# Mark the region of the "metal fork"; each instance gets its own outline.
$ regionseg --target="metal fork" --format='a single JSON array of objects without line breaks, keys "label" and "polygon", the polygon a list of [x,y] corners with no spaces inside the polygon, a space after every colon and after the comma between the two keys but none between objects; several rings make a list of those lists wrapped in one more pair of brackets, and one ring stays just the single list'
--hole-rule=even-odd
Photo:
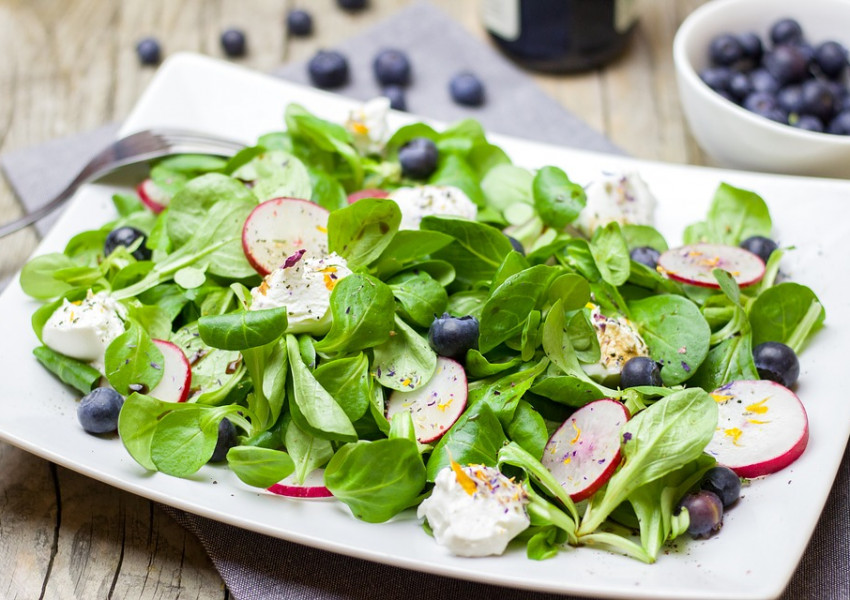
[{"label": "metal fork", "polygon": [[138,132],[117,140],[94,156],[64,190],[46,204],[13,221],[0,225],[0,239],[43,218],[67,201],[83,183],[95,180],[120,167],[170,155],[187,153],[231,156],[246,146],[243,143],[206,134],[186,130],[170,129],[152,129]]}]

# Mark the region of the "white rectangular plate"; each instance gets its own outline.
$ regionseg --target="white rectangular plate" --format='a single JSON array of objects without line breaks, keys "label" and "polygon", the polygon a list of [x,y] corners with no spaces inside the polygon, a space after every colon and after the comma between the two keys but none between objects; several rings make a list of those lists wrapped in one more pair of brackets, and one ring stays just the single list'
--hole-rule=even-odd
[{"label": "white rectangular plate", "polygon": [[[814,289],[827,309],[827,324],[804,354],[798,392],[807,409],[811,425],[809,448],[795,464],[744,489],[744,497],[726,516],[722,532],[710,540],[680,542],[652,566],[589,548],[569,549],[545,562],[528,561],[522,547],[512,547],[505,556],[466,560],[448,555],[421,531],[412,513],[380,526],[356,521],[341,503],[290,500],[246,487],[223,467],[207,466],[193,478],[181,479],[146,472],[125,453],[118,440],[85,435],[75,420],[75,394],[38,365],[30,351],[38,342],[30,327],[30,316],[37,306],[14,281],[0,297],[0,415],[0,438],[50,460],[120,488],[219,521],[323,549],[436,574],[514,587],[607,598],[762,600],[778,597],[790,579],[813,531],[837,471],[850,430],[850,405],[841,389],[844,373],[834,371],[850,336],[850,281],[846,276],[850,258],[850,182],[798,178],[660,164],[567,149],[494,136],[518,164],[535,167],[553,163],[565,169],[573,179],[585,184],[604,170],[638,170],[659,199],[658,226],[671,243],[679,243],[684,226],[703,217],[715,189],[720,181],[759,192],[771,207],[779,242],[797,248],[783,260],[783,271]],[[284,106],[297,101],[324,118],[342,121],[353,102],[336,96],[297,86],[200,56],[177,55],[164,64],[123,127],[125,133],[161,125],[209,132],[251,142],[260,134],[281,128]],[[60,251],[72,234],[98,226],[113,216],[108,186],[92,185],[82,189],[37,252]],[[393,114],[391,125],[398,126],[412,120],[409,115]]]}]

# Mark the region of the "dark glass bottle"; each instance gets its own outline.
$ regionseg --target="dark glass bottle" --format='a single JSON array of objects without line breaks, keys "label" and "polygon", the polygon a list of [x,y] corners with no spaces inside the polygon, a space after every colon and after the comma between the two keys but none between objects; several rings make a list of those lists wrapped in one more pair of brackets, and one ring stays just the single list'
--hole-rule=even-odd
[{"label": "dark glass bottle", "polygon": [[596,68],[615,58],[625,49],[636,23],[635,0],[481,0],[484,25],[495,43],[516,62],[529,69],[553,72],[573,72]]}]

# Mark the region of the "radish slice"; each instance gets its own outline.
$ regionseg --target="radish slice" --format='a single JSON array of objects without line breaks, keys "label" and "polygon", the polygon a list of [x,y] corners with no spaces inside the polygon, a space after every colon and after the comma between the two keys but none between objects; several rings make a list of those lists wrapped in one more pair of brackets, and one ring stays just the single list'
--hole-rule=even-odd
[{"label": "radish slice", "polygon": [[389,192],[385,190],[374,188],[370,189],[366,189],[351,193],[347,198],[348,203],[351,204],[361,199],[368,198],[386,198],[389,196]]},{"label": "radish slice", "polygon": [[288,198],[275,198],[259,204],[248,217],[243,228],[242,243],[244,253],[250,264],[259,274],[264,276],[283,264],[286,258],[305,248],[310,256],[321,257],[328,255],[327,223],[329,211],[307,200]]},{"label": "radish slice", "polygon": [[136,189],[141,201],[153,212],[158,214],[164,210],[170,204],[171,196],[151,179],[147,178],[140,183]]},{"label": "radish slice", "polygon": [[267,491],[280,495],[293,498],[314,499],[323,499],[332,498],[333,496],[329,489],[324,484],[324,469],[316,469],[307,475],[303,484],[299,484],[295,478],[295,474],[290,475],[279,482],[269,487]]},{"label": "radish slice", "polygon": [[428,443],[438,440],[454,424],[466,408],[468,392],[466,375],[463,366],[454,360],[439,356],[434,374],[427,384],[411,392],[393,391],[388,400],[386,411],[388,420],[396,413],[407,411],[412,413],[414,429],[417,440],[421,443]]},{"label": "radish slice", "polygon": [[739,247],[716,244],[699,243],[671,249],[663,253],[657,261],[659,270],[667,274],[671,279],[697,286],[712,288],[720,288],[712,272],[716,267],[728,271],[741,288],[761,281],[764,274],[765,266],[762,260],[756,255]]},{"label": "radish slice", "polygon": [[191,384],[191,368],[189,362],[181,349],[173,343],[158,339],[152,340],[164,356],[163,375],[159,383],[148,394],[162,401],[171,402],[185,402],[189,395]]},{"label": "radish slice", "polygon": [[628,411],[622,403],[611,399],[601,399],[589,403],[575,411],[554,433],[546,444],[541,461],[576,503],[591,496],[611,477],[621,460],[620,447],[620,431],[629,418]]},{"label": "radish slice", "polygon": [[768,380],[743,380],[732,382],[714,391],[711,396],[717,401],[719,412],[718,428],[705,451],[716,458],[719,463],[735,471],[739,476],[749,478],[766,475],[781,470],[796,460],[806,448],[809,435],[807,414],[800,400],[793,392],[779,384]]}]

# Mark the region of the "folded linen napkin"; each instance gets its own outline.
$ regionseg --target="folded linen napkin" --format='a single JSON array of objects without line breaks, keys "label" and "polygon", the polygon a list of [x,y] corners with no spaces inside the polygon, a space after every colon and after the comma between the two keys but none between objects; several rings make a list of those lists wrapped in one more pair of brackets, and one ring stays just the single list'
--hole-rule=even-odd
[{"label": "folded linen napkin", "polygon": [[[475,40],[458,24],[431,5],[419,4],[400,12],[365,33],[342,43],[339,48],[349,56],[353,78],[340,92],[365,101],[379,92],[371,74],[371,59],[378,49],[389,46],[405,48],[415,68],[414,82],[407,95],[410,111],[447,122],[474,116],[490,131],[573,147],[620,153],[613,144],[544,94],[532,80],[490,48]],[[235,600],[372,600],[403,598],[414,600],[497,597],[501,600],[571,600],[564,596],[507,589],[415,572],[326,552],[257,534],[164,506],[164,510],[200,539]],[[850,598],[850,455],[848,449],[817,530],[783,600],[845,600]],[[114,138],[119,125],[113,125],[0,157],[0,164],[25,207],[31,209],[44,202],[63,187],[91,155]],[[470,110],[451,103],[446,87],[450,76],[465,67],[478,73],[490,90],[485,106]],[[275,74],[297,82],[307,83],[305,63],[297,63],[280,68]],[[42,234],[49,228],[51,221],[45,220],[38,225]]]}]

